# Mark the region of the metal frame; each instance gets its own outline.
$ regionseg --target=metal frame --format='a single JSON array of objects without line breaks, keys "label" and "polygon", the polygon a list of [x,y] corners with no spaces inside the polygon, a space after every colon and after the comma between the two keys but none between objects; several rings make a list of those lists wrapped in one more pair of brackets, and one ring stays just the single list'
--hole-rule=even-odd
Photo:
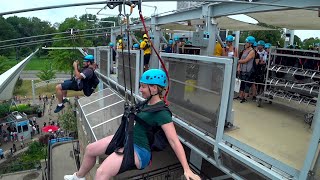
[{"label": "metal frame", "polygon": [[304,180],[305,178],[306,180],[309,175],[310,174],[308,173],[313,171],[313,163],[320,157],[317,152],[318,151],[320,135],[320,93],[319,93],[316,107],[317,107],[315,112],[313,120],[314,120],[314,127],[308,150],[307,155],[305,159],[303,167],[302,167],[299,179]]},{"label": "metal frame", "polygon": [[260,159],[266,163],[270,164],[275,167],[291,176],[298,177],[299,175],[299,170],[293,168],[287,165],[282,162],[271,157],[257,150],[256,150],[248,145],[245,144],[225,134],[222,139],[229,143],[244,151],[244,152],[249,154],[256,158]]},{"label": "metal frame", "polygon": [[[229,175],[237,179],[241,179],[241,177],[232,172],[220,162],[221,150],[235,158],[261,174],[272,179],[285,179],[291,176],[295,179],[305,179],[305,173],[301,175],[299,171],[277,160],[275,160],[269,156],[250,147],[224,134],[224,123],[232,108],[229,95],[232,91],[234,84],[232,80],[235,64],[232,59],[202,56],[165,53],[161,53],[161,57],[167,57],[183,59],[192,61],[213,62],[223,64],[225,64],[225,70],[223,86],[222,102],[220,108],[218,126],[216,140],[210,137],[201,131],[180,119],[174,116],[173,121],[203,140],[214,146],[215,159],[210,158],[203,152],[184,140],[182,137],[179,137],[185,145],[189,147],[211,163]],[[311,164],[316,157],[312,154],[318,147],[318,141],[313,141],[314,143],[310,145],[309,150],[304,167],[306,169],[311,169]],[[106,80],[105,84],[111,83],[115,85],[117,90],[119,88],[124,90],[124,87],[120,85],[112,79],[98,72],[101,78]],[[312,138],[314,139],[319,137],[320,135],[319,131],[320,125],[315,130],[313,134],[318,136]],[[134,93],[135,98],[139,100],[144,100],[138,93]],[[238,152],[237,150],[229,146],[228,143],[230,143],[243,151]],[[271,164],[274,168],[262,165],[263,162]],[[250,158],[243,153],[247,153],[251,155],[255,158]],[[264,161],[260,162],[256,158],[257,158]],[[137,80],[135,84],[139,84]],[[126,90],[129,94],[130,90]],[[320,120],[316,121],[319,124]],[[308,170],[304,172],[309,172]]]},{"label": "metal frame", "polygon": [[[223,134],[225,121],[227,114],[230,115],[231,107],[230,103],[231,103],[229,95],[233,88],[233,78],[231,78],[231,74],[224,76],[225,80],[223,84],[223,89],[227,87],[228,91],[222,93],[222,99],[227,101],[222,102],[220,108],[218,126],[216,140],[213,140],[207,137],[203,136],[203,134],[195,128],[194,129],[184,122],[174,117],[174,122],[179,122],[189,130],[201,138],[215,145],[214,154],[215,152],[216,161],[209,159],[209,162],[217,166],[224,171],[237,179],[242,179],[236,176],[221,164],[218,159],[220,152],[218,151],[222,150],[261,173],[272,179],[284,178],[283,177],[253,160],[236,151],[223,143],[225,137],[227,139]],[[307,0],[309,1],[292,0],[289,2],[286,0],[281,0],[277,1],[277,4],[263,4],[268,2],[268,0],[261,0],[258,2],[232,1],[220,0],[208,0],[208,2],[223,2],[207,8],[211,17],[217,17],[242,13],[247,13],[295,8],[299,9],[300,8],[305,9],[311,7],[316,7],[320,6],[320,2],[317,0]],[[299,179],[305,179],[308,177],[309,171],[312,171],[312,164],[317,157],[316,152],[319,144],[320,132],[320,121],[319,117],[320,109],[320,104],[318,100],[315,116],[315,128],[313,131],[312,137],[308,152],[302,169],[299,176]],[[156,19],[157,24],[164,24],[172,22],[187,20],[194,18],[202,18],[197,15],[203,15],[203,7],[199,7],[188,11],[184,11],[171,15],[163,16]],[[0,13],[0,15],[23,12],[38,10],[77,6],[93,4],[106,4],[108,2],[103,1],[99,2],[82,3],[38,8],[36,8]],[[206,159],[206,154],[203,153],[191,144],[185,141],[182,142],[197,152]],[[209,58],[204,56],[195,56],[185,55],[191,58],[190,60],[197,60],[196,57],[200,59]],[[280,163],[279,165],[282,170],[293,172],[290,168],[286,169],[287,167]],[[243,143],[239,143],[239,148],[244,149],[246,148]],[[117,83],[111,79],[108,79],[109,83]],[[141,28],[141,25],[131,27],[134,28]],[[139,98],[137,91],[135,91],[135,95]],[[110,78],[101,75],[102,78]],[[231,2],[235,6],[230,6]],[[231,86],[226,84],[231,82]],[[252,152],[248,152],[253,154],[258,152]],[[261,154],[256,157],[261,158]],[[125,89],[119,85],[116,86]],[[136,74],[136,78],[140,76]],[[117,31],[115,28],[113,32]],[[147,20],[148,23],[152,22]],[[207,20],[211,20],[208,17]],[[176,54],[172,54],[173,57]],[[219,61],[220,64],[223,61]],[[86,119],[88,118],[84,115]]]},{"label": "metal frame", "polygon": [[[138,94],[139,94],[139,85],[140,73],[142,74],[143,71],[140,70],[143,69],[142,63],[140,63],[144,61],[142,60],[144,60],[142,55],[141,54],[141,50],[130,50],[131,55],[132,54],[135,54],[136,55],[135,70],[136,68],[135,75],[135,81],[136,83],[134,84],[135,88],[135,92],[133,93]],[[123,50],[123,54],[124,53],[128,54],[128,50]],[[117,52],[122,52],[122,50],[117,50]],[[117,63],[119,61],[118,57],[117,59]],[[118,63],[117,64],[118,66]]]}]

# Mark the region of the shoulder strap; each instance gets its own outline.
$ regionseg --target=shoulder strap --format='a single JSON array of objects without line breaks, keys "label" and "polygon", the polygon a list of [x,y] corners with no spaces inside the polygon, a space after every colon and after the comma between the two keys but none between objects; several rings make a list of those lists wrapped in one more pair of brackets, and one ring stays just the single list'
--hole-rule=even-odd
[{"label": "shoulder strap", "polygon": [[[170,113],[172,117],[172,112],[170,110],[167,105],[163,104],[158,104],[156,105],[144,108],[139,109],[140,112],[157,112],[165,110],[169,112],[170,112]],[[148,129],[152,127],[140,118],[137,116],[136,115],[135,120],[138,122],[142,124]],[[142,106],[147,103],[145,102],[147,101],[143,101],[142,104],[143,104]]]}]

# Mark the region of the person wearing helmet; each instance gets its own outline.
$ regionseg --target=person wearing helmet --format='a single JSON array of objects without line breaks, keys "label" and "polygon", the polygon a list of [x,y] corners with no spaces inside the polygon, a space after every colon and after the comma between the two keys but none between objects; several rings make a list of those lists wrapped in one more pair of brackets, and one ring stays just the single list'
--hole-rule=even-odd
[{"label": "person wearing helmet", "polygon": [[233,45],[234,37],[232,35],[228,35],[226,39],[226,45],[227,43],[226,47],[223,48],[223,56],[227,56],[232,58],[233,57],[238,57],[238,51]]},{"label": "person wearing helmet", "polygon": [[256,73],[255,80],[256,84],[253,84],[252,88],[253,94],[253,100],[256,100],[256,95],[262,93],[263,87],[264,86],[260,84],[263,84],[265,80],[266,66],[267,58],[268,54],[266,50],[264,49],[266,44],[263,40],[259,40],[257,43],[257,47],[256,54],[257,52],[256,61]]},{"label": "person wearing helmet", "polygon": [[241,83],[240,88],[240,92],[239,96],[241,100],[241,103],[246,102],[248,97],[250,88],[252,84],[255,68],[256,65],[254,60],[255,58],[255,54],[256,54],[253,48],[253,46],[255,42],[255,38],[252,36],[248,36],[245,41],[245,48],[239,61],[238,60],[239,65],[238,66],[238,70],[239,76],[242,82]]},{"label": "person wearing helmet", "polygon": [[140,49],[140,45],[137,43],[133,45],[133,50],[139,50]]},{"label": "person wearing helmet", "polygon": [[[166,137],[167,137],[169,143],[182,165],[184,171],[184,175],[187,179],[200,180],[200,177],[193,173],[188,164],[185,152],[176,132],[172,119],[171,113],[167,110],[162,110],[155,112],[140,111],[136,115],[141,121],[135,121],[133,132],[134,161],[137,169],[143,169],[147,167],[151,159],[151,145],[148,139],[148,131],[142,121],[148,124],[153,127],[157,126],[162,128]],[[143,73],[140,79],[140,86],[139,90],[143,98],[147,99],[146,103],[142,106],[142,110],[145,106],[149,109],[153,107],[158,107],[165,104],[162,98],[165,89],[168,83],[168,81],[165,71],[158,69],[150,69]],[[76,180],[74,179],[84,180],[87,173],[94,167],[96,158],[98,156],[104,155],[114,135],[110,135],[88,145],[85,150],[84,155],[79,171],[74,173],[73,175],[68,175],[64,176],[64,180]],[[110,179],[117,174],[123,162],[124,156],[119,155],[114,152],[106,158],[97,170],[95,179]]]},{"label": "person wearing helmet", "polygon": [[267,55],[265,56],[267,56],[266,61],[267,62],[268,62],[270,51],[270,49],[272,45],[270,43],[266,43],[264,47]]},{"label": "person wearing helmet", "polygon": [[173,53],[173,41],[171,38],[168,42],[166,49],[165,47],[165,52],[168,53]]},{"label": "person wearing helmet", "polygon": [[120,40],[119,38],[118,42],[117,49],[123,49],[124,48],[124,44],[121,38]]},{"label": "person wearing helmet", "polygon": [[67,98],[67,90],[81,91],[83,87],[83,83],[82,79],[86,79],[86,78],[90,79],[93,75],[94,71],[95,68],[96,70],[96,65],[94,62],[94,56],[92,55],[87,55],[85,56],[84,57],[83,64],[83,68],[80,72],[79,67],[79,61],[77,60],[73,62],[74,76],[71,80],[66,80],[62,83],[57,85],[56,88],[56,92],[58,101],[58,105],[54,111],[56,113],[60,112],[64,107],[64,103],[68,102],[67,101],[66,96]]},{"label": "person wearing helmet", "polygon": [[112,61],[109,63],[111,64],[110,67],[110,73],[113,74],[115,73],[114,68],[115,63],[116,65],[116,53],[117,55],[115,48],[114,47],[114,43],[110,42],[109,45],[110,49],[112,53]]},{"label": "person wearing helmet", "polygon": [[258,64],[266,64],[267,54],[267,53],[264,48],[265,48],[265,42],[262,40],[261,40],[257,42],[257,52],[259,56],[259,60]]},{"label": "person wearing helmet", "polygon": [[149,42],[147,34],[144,34],[143,36],[143,40],[140,44],[140,49],[144,50],[144,71],[148,70],[149,68],[149,63],[151,56],[152,51],[151,48],[150,42]]},{"label": "person wearing helmet", "polygon": [[223,54],[223,49],[221,44],[217,41],[216,40],[216,45],[214,51],[214,56],[222,56]]}]

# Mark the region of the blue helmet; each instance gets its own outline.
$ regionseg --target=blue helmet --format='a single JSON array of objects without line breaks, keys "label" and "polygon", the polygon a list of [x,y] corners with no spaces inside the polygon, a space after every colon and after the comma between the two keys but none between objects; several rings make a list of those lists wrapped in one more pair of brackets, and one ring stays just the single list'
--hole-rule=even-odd
[{"label": "blue helmet", "polygon": [[174,36],[174,41],[179,41],[179,36],[175,35],[177,36]]},{"label": "blue helmet", "polygon": [[226,39],[226,41],[231,42],[235,41],[234,40],[234,37],[232,35],[228,35]]},{"label": "blue helmet", "polygon": [[171,38],[168,43],[170,45],[174,44],[173,43],[173,40]]},{"label": "blue helmet", "polygon": [[140,83],[142,83],[152,85],[158,85],[162,87],[166,87],[167,85],[167,78],[166,74],[163,70],[159,69],[150,69],[146,71],[142,74],[142,75],[140,79]]},{"label": "blue helmet", "polygon": [[258,46],[265,46],[265,42],[263,40],[259,40],[257,43]]},{"label": "blue helmet", "polygon": [[85,56],[84,57],[84,62],[89,62],[87,61],[94,62],[94,56],[90,54]]},{"label": "blue helmet", "polygon": [[252,36],[248,36],[245,41],[246,42],[252,44],[256,43],[255,42],[255,38]]},{"label": "blue helmet", "polygon": [[253,47],[257,47],[257,42],[254,42],[253,45]]},{"label": "blue helmet", "polygon": [[270,43],[266,43],[264,47],[265,49],[269,49],[271,46],[271,44]]},{"label": "blue helmet", "polygon": [[109,45],[110,47],[114,47],[114,43],[110,42]]},{"label": "blue helmet", "polygon": [[139,49],[140,48],[139,43],[138,45],[137,43],[133,45],[133,47]]}]

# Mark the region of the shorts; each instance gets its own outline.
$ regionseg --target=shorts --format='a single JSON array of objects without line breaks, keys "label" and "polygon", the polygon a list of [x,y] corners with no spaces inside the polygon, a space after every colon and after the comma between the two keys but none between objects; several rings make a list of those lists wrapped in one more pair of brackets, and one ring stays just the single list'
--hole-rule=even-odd
[{"label": "shorts", "polygon": [[139,146],[135,144],[134,145],[134,150],[136,153],[138,157],[140,166],[138,169],[143,169],[148,166],[151,159],[151,152],[146,149]]},{"label": "shorts", "polygon": [[82,90],[78,87],[78,84],[76,80],[70,79],[71,80],[66,80],[62,83],[61,84],[62,90],[71,90],[78,91]]},{"label": "shorts", "polygon": [[145,54],[144,57],[144,65],[148,65],[150,60],[151,54]]}]

